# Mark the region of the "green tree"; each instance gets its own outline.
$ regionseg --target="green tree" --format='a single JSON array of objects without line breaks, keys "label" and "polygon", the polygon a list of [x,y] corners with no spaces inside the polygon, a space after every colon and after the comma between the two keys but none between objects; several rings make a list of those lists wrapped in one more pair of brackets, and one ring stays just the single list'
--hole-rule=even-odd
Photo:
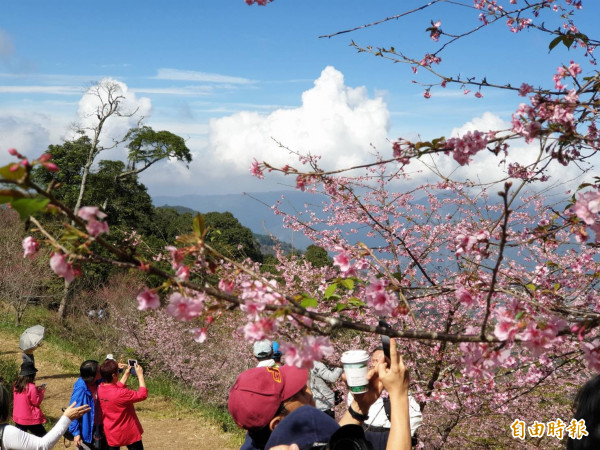
[{"label": "green tree", "polygon": [[332,261],[325,249],[319,246],[313,244],[308,246],[304,254],[304,258],[311,263],[315,267],[332,266]]},{"label": "green tree", "polygon": [[187,234],[192,232],[192,226],[193,216],[190,212],[181,213],[174,209],[169,207],[160,207],[155,209],[153,224],[152,235],[159,239],[166,244],[171,244],[175,241],[177,236]]},{"label": "green tree", "polygon": [[235,260],[239,260],[248,257],[257,262],[261,262],[263,258],[259,245],[252,233],[248,228],[243,226],[230,212],[212,212],[203,214],[206,226],[210,228],[207,238],[207,243],[223,254]]},{"label": "green tree", "polygon": [[134,174],[138,174],[148,168],[153,164],[166,158],[174,158],[179,161],[184,161],[188,164],[193,160],[190,151],[187,147],[184,139],[168,131],[154,131],[151,127],[143,126],[142,127],[131,129],[124,139],[128,142],[127,148],[129,149],[127,169],[117,176],[123,178]]},{"label": "green tree", "polygon": [[143,234],[147,234],[153,229],[154,209],[151,198],[146,188],[134,174],[126,178],[119,178],[125,169],[125,164],[121,161],[105,161],[100,161],[98,171],[90,175],[89,193],[86,197],[90,204],[99,204],[108,215],[109,225],[132,228]]},{"label": "green tree", "polygon": [[52,160],[58,165],[60,170],[57,172],[51,172],[42,167],[38,167],[32,171],[32,178],[34,182],[42,186],[47,186],[51,183],[54,185],[53,194],[71,208],[75,207],[79,193],[79,187],[81,183],[83,171],[87,156],[91,148],[91,142],[88,136],[82,136],[72,141],[66,141],[62,144],[58,145],[49,145],[46,153],[52,155]]}]

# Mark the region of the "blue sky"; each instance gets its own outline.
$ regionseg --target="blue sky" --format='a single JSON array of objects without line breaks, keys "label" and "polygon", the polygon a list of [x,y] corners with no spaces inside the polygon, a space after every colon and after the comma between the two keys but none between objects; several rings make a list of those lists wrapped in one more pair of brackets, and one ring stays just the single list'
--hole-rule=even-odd
[{"label": "blue sky", "polygon": [[[209,194],[282,189],[294,181],[274,178],[266,182],[253,179],[247,170],[253,157],[281,163],[297,161],[276,147],[271,137],[296,150],[323,153],[325,167],[365,161],[371,151],[370,143],[387,156],[391,151],[387,138],[447,135],[474,120],[482,126],[505,124],[522,99],[514,94],[486,90],[481,100],[454,87],[432,92],[432,99],[423,99],[423,88],[410,80],[429,80],[423,73],[413,74],[409,66],[391,63],[349,48],[351,39],[361,45],[391,46],[417,58],[436,47],[425,31],[431,20],[441,20],[444,31],[457,32],[476,22],[479,10],[441,3],[416,15],[329,39],[318,36],[366,24],[426,3],[422,1],[360,0],[277,0],[266,7],[247,6],[243,0],[183,1],[106,1],[100,2],[4,2],[0,34],[0,165],[10,161],[6,149],[13,146],[29,155],[38,155],[50,144],[61,143],[85,106],[84,92],[90,83],[108,77],[123,83],[133,105],[141,105],[146,123],[156,129],[166,129],[186,138],[195,158],[189,170],[173,162],[158,165],[141,176],[151,194]],[[449,74],[487,75],[489,81],[551,85],[551,77],[557,66],[574,58],[584,63],[582,54],[558,48],[548,56],[548,37],[530,30],[514,35],[499,23],[443,52],[442,68]],[[590,33],[600,12],[599,2],[587,0],[577,23],[581,31]],[[107,158],[123,157],[123,153],[116,150],[102,154]],[[116,136],[130,124],[121,124],[110,131]],[[556,16],[545,23],[551,28],[561,22]]]}]

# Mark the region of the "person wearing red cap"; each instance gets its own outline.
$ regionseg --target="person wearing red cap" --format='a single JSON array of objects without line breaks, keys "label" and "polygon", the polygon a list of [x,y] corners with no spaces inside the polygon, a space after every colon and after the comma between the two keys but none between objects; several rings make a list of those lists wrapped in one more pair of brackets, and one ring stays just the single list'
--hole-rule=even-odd
[{"label": "person wearing red cap", "polygon": [[275,447],[279,450],[288,450],[292,444],[297,448],[311,448],[316,441],[325,448],[336,441],[332,448],[337,449],[346,449],[349,442],[357,443],[360,439],[367,447],[370,443],[365,439],[364,432],[360,426],[368,419],[368,410],[380,395],[384,387],[389,393],[392,412],[390,434],[386,450],[409,450],[411,446],[410,431],[408,415],[408,373],[405,369],[401,356],[397,353],[395,340],[391,339],[390,345],[391,355],[390,361],[382,362],[368,373],[369,385],[367,392],[356,396],[346,412],[338,423],[325,413],[314,408],[311,390],[305,386],[297,394],[293,394],[308,378],[307,371],[290,366],[259,368],[250,369],[239,376],[231,390],[228,405],[229,410],[236,424],[248,431],[247,438],[240,450],[262,449]]},{"label": "person wearing red cap", "polygon": [[279,367],[258,367],[247,370],[239,375],[229,393],[228,408],[231,415],[236,424],[247,431],[246,440],[240,450],[263,449],[273,429],[286,415],[303,405],[314,405],[312,393],[307,385],[308,377],[308,370],[287,365]]}]

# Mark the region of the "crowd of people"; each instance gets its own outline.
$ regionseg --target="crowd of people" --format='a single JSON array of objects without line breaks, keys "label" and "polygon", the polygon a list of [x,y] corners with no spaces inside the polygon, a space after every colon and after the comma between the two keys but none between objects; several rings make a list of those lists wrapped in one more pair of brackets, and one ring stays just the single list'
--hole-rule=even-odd
[{"label": "crowd of people", "polygon": [[[383,348],[375,348],[370,355],[366,392],[347,394],[345,408],[339,406],[343,401],[341,391],[331,387],[342,378],[346,382],[343,367],[330,367],[317,360],[309,370],[285,364],[277,342],[266,339],[254,343],[253,353],[258,365],[241,373],[229,391],[228,409],[235,422],[246,431],[246,438],[240,450],[298,450],[309,449],[336,450],[408,450],[417,445],[419,428],[423,423],[420,406],[408,392],[409,377],[394,339],[390,340],[390,356],[385,356]],[[118,362],[110,355],[102,362],[87,360],[80,365],[80,376],[74,385],[70,403],[50,432],[44,427],[46,419],[40,407],[45,395],[45,384],[36,385],[37,370],[33,353],[37,345],[25,351],[18,376],[13,386],[13,426],[7,425],[10,412],[10,392],[0,383],[0,450],[44,450],[52,448],[62,436],[69,436],[78,449],[116,450],[124,446],[131,450],[143,450],[142,435],[143,429],[134,409],[134,403],[145,400],[148,396],[143,369],[136,361]],[[574,418],[585,420],[589,434],[580,440],[567,439],[567,449],[600,449],[600,374],[580,388],[574,404]],[[134,369],[139,382],[138,390],[127,389],[127,382]]]},{"label": "crowd of people", "polygon": [[[341,402],[340,396],[330,386],[344,376],[342,367],[330,367],[316,360],[310,371],[283,364],[279,354],[279,362],[275,361],[273,347],[278,344],[265,339],[254,344],[253,353],[258,362],[257,366],[240,374],[229,393],[228,408],[235,422],[247,431],[246,438],[240,450],[257,450],[268,449],[285,450],[298,448],[347,449],[368,449],[406,450],[412,447],[412,436],[421,423],[421,414],[418,405],[409,409],[408,376],[402,358],[396,350],[396,342],[392,339],[390,358],[383,358],[383,352],[378,349],[372,355],[366,392],[348,397],[347,407],[336,422],[335,406]],[[374,420],[380,413],[377,403],[385,392],[386,408],[382,402],[380,407],[387,420],[375,429],[368,420]],[[412,421],[414,430],[410,426]]]},{"label": "crowd of people", "polygon": [[[94,360],[84,361],[80,367],[80,376],[74,384],[69,407],[65,408],[62,416],[50,431],[46,431],[44,424],[46,420],[40,406],[44,398],[46,384],[36,385],[35,380],[37,372],[33,352],[39,345],[25,350],[19,374],[13,386],[13,405],[12,418],[15,426],[6,425],[10,414],[10,394],[4,385],[0,384],[0,449],[5,450],[43,450],[50,449],[63,437],[73,439],[76,448],[87,450],[117,450],[123,446],[131,450],[143,450],[142,437],[143,430],[133,405],[147,398],[148,392],[145,383],[143,368],[135,360],[130,364],[115,361],[110,354],[101,364]],[[127,380],[134,369],[138,378],[139,390],[133,390],[126,387]]]}]

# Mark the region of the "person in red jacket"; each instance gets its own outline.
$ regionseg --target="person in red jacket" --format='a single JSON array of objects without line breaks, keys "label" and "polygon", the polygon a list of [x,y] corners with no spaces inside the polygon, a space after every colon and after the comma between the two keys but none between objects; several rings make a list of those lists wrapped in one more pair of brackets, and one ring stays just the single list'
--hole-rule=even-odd
[{"label": "person in red jacket", "polygon": [[136,363],[134,367],[139,380],[139,391],[128,389],[125,385],[130,374],[132,366],[127,365],[120,380],[118,379],[119,367],[117,362],[111,359],[107,359],[100,365],[100,373],[104,382],[98,387],[98,397],[103,416],[104,431],[110,450],[118,450],[121,446],[125,446],[130,450],[143,450],[142,437],[143,429],[136,414],[133,404],[145,400],[148,395],[143,373],[143,368]]},{"label": "person in red jacket", "polygon": [[32,362],[28,361],[22,363],[20,372],[13,389],[13,419],[16,427],[25,432],[29,430],[31,433],[39,437],[43,437],[46,433],[44,426],[46,419],[40,407],[45,391],[45,385],[37,386],[34,383],[37,370]]}]

